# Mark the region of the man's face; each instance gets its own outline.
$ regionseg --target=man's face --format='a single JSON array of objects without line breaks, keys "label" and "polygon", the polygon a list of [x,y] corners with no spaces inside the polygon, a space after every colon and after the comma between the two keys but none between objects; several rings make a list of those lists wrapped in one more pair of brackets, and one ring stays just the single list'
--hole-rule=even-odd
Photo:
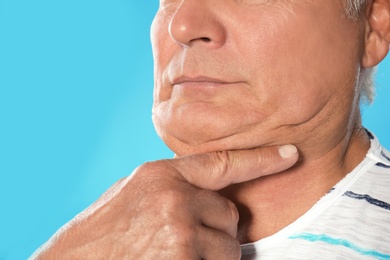
[{"label": "man's face", "polygon": [[259,146],[292,143],[299,145],[315,140],[327,138],[326,134],[343,132],[349,121],[357,100],[355,85],[361,59],[363,46],[362,32],[364,27],[362,22],[349,20],[343,15],[343,6],[340,0],[274,0],[160,0],[160,7],[152,26],[152,41],[155,63],[155,86],[153,118],[157,131],[167,145],[179,155],[219,150],[251,148]]}]

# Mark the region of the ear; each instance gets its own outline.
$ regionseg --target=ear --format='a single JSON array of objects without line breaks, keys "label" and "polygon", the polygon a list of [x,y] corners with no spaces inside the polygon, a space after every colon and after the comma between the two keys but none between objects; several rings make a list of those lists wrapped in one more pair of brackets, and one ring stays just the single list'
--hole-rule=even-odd
[{"label": "ear", "polygon": [[375,66],[384,59],[389,51],[390,39],[390,0],[372,0],[369,5],[366,14],[367,14],[364,56],[362,62],[362,66],[366,68]]}]

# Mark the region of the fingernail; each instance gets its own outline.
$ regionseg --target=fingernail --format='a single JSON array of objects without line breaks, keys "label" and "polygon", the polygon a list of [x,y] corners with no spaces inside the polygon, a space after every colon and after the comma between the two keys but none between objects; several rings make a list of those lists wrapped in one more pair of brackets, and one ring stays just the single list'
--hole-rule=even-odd
[{"label": "fingernail", "polygon": [[280,156],[285,159],[290,158],[296,154],[297,152],[297,148],[293,145],[282,145],[284,146],[280,146],[278,150]]}]

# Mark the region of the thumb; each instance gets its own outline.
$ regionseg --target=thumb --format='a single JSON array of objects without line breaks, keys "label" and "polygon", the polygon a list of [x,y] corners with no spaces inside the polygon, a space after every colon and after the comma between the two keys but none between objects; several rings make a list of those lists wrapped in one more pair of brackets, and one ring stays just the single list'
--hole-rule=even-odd
[{"label": "thumb", "polygon": [[280,172],[289,168],[297,162],[299,154],[296,147],[292,145],[286,145],[278,147],[266,147],[247,150],[224,151],[193,155],[167,160],[186,181],[195,186],[202,189],[213,190],[219,190],[236,183],[244,182],[268,175]]}]

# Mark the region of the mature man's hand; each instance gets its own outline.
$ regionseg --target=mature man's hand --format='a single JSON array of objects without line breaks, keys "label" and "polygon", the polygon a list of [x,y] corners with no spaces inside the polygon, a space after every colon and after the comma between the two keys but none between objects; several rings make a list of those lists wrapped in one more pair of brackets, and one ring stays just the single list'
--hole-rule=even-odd
[{"label": "mature man's hand", "polygon": [[215,152],[147,163],[139,167],[127,178],[121,180],[112,187],[97,201],[65,226],[43,247],[32,258],[42,259],[239,259],[241,254],[239,242],[235,239],[239,217],[237,209],[233,203],[215,192],[234,183],[240,183],[285,170],[290,167],[297,161],[298,155],[294,146],[261,148],[250,150]]}]

